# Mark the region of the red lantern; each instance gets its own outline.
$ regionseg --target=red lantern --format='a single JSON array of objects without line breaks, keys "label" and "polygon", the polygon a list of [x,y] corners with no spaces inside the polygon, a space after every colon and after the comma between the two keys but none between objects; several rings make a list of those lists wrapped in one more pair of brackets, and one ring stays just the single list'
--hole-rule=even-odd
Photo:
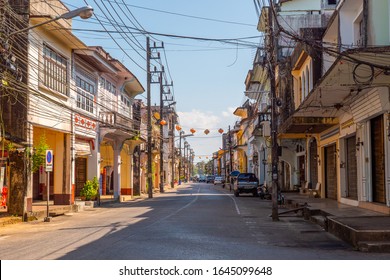
[{"label": "red lantern", "polygon": [[164,126],[165,125],[168,123],[166,121],[162,119],[160,122],[160,125]]},{"label": "red lantern", "polygon": [[196,131],[194,128],[191,128],[190,131],[193,135]]},{"label": "red lantern", "polygon": [[207,129],[203,132],[207,135],[207,133],[208,135],[210,131]]},{"label": "red lantern", "polygon": [[221,135],[224,131],[221,127],[218,131]]},{"label": "red lantern", "polygon": [[180,131],[182,129],[180,125],[176,125],[175,127],[177,131]]}]

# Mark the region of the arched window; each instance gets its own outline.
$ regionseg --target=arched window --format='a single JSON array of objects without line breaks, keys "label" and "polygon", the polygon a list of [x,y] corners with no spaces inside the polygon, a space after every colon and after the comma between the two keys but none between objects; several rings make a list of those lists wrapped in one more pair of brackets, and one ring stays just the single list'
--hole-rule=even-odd
[{"label": "arched window", "polygon": [[303,78],[299,77],[299,102],[302,102],[303,98],[302,89],[302,79]]},{"label": "arched window", "polygon": [[309,88],[309,93],[313,88],[313,70],[312,65],[313,67],[313,63],[314,62],[310,61],[309,66],[310,79]]},{"label": "arched window", "polygon": [[310,67],[306,66],[306,88],[305,97],[308,96],[308,95],[310,91],[310,75],[309,68]]}]

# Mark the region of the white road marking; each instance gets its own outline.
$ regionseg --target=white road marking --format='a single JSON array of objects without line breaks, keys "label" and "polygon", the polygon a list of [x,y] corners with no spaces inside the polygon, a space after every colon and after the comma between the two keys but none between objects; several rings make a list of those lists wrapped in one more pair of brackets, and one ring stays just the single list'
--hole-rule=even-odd
[{"label": "white road marking", "polygon": [[240,209],[239,208],[236,202],[236,201],[232,195],[227,194],[233,201],[235,205],[236,211],[238,215],[241,215]]}]

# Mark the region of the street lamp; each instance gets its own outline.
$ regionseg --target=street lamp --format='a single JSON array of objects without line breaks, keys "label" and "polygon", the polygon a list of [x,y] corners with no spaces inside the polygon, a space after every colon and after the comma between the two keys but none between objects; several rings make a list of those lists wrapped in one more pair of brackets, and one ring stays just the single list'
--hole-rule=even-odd
[{"label": "street lamp", "polygon": [[93,14],[93,8],[90,6],[85,6],[65,13],[61,15],[55,17],[47,21],[25,28],[16,31],[9,34],[8,37],[14,36],[15,35],[32,29],[61,19],[70,19],[78,16],[83,19],[87,19],[91,17]]}]

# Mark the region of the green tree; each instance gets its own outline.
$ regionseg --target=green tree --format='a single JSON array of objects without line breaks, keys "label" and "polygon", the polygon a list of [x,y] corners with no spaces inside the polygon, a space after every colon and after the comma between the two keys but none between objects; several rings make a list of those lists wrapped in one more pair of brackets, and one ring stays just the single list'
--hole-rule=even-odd
[{"label": "green tree", "polygon": [[40,138],[38,145],[34,146],[34,150],[32,156],[31,155],[32,163],[32,168],[31,166],[32,172],[34,172],[38,171],[40,166],[44,165],[46,161],[45,156],[46,158],[46,150],[50,149],[49,145],[46,142],[46,136],[44,135],[43,134]]}]

